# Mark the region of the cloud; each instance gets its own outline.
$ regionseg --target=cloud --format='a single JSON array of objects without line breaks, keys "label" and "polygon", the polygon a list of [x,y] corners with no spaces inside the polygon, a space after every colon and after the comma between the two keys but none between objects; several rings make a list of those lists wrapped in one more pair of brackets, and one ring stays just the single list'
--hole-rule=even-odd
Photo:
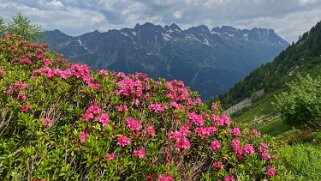
[{"label": "cloud", "polygon": [[252,28],[258,26],[272,28],[282,36],[290,41],[297,40],[298,36],[309,29],[320,20],[321,10],[321,0],[220,0],[107,0],[12,0],[8,2],[7,0],[0,0],[0,7],[1,15],[6,21],[19,11],[30,18],[32,22],[39,24],[46,30],[59,29],[71,35],[77,35],[97,29],[101,31],[106,31],[109,29],[129,27],[134,27],[136,23],[141,23],[150,22],[161,25],[170,24],[174,22],[184,28],[204,24],[210,27],[226,25],[237,26],[243,28]]},{"label": "cloud", "polygon": [[181,19],[183,15],[182,11],[176,11],[173,13],[173,17],[176,19]]},{"label": "cloud", "polygon": [[62,2],[60,1],[54,0],[50,2],[47,4],[55,8],[63,8],[64,6]]}]

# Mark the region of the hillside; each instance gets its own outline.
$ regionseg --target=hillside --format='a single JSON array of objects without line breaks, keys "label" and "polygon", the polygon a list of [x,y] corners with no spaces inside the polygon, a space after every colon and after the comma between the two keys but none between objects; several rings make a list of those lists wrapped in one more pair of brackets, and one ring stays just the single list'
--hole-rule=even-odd
[{"label": "hillside", "polygon": [[288,43],[276,34],[272,29],[254,28],[250,30],[246,29],[239,29],[227,26],[210,28],[203,25],[183,30],[175,24],[164,27],[150,23],[146,23],[142,25],[138,24],[133,28],[126,28],[119,30],[111,30],[107,32],[100,32],[96,31],[88,33],[75,37],[69,36],[58,30],[44,32],[50,48],[62,54],[72,61],[82,61],[94,68],[107,68],[110,70],[132,73],[139,72],[145,73],[156,80],[160,77],[170,80],[176,79],[184,81],[192,90],[198,91],[203,99],[207,99],[214,95],[217,95],[224,92],[238,81],[245,77],[249,72],[263,63],[269,62],[284,49],[288,46]]},{"label": "hillside", "polygon": [[18,36],[7,35],[0,39],[0,102],[0,179],[5,180],[155,180],[161,181],[184,180],[246,180],[252,178],[265,180],[274,178],[279,180],[286,179],[287,173],[277,154],[279,144],[271,137],[261,136],[260,132],[248,128],[242,129],[229,120],[227,116],[221,113],[219,105],[213,104],[210,110],[195,93],[184,87],[183,81],[173,81],[167,82],[162,79],[155,81],[140,73],[128,74],[104,70],[92,71],[86,64],[73,64],[42,45],[23,40]]},{"label": "hillside", "polygon": [[[278,56],[270,63],[268,63],[253,71],[242,81],[238,83],[232,88],[224,94],[219,97],[224,108],[228,108],[237,103],[247,98],[251,97],[253,101],[251,106],[235,113],[233,117],[241,122],[257,126],[259,128],[266,133],[277,135],[285,131],[290,129],[290,127],[283,124],[277,112],[275,112],[273,102],[275,102],[275,96],[286,90],[286,83],[296,79],[298,74],[304,75],[308,74],[314,77],[321,75],[321,22],[319,22],[309,31],[303,34],[303,36],[295,43],[291,45]],[[266,93],[261,97],[253,96],[255,92],[260,90]]]}]

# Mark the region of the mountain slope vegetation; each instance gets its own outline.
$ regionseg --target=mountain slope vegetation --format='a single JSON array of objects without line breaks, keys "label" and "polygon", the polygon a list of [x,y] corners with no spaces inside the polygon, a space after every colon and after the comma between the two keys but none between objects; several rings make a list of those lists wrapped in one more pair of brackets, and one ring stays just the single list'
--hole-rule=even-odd
[{"label": "mountain slope vegetation", "polygon": [[[250,73],[244,80],[238,83],[231,89],[219,97],[224,108],[228,108],[247,97],[252,97],[252,105],[239,111],[234,113],[232,117],[240,122],[257,127],[257,128],[266,133],[274,135],[282,134],[291,129],[291,126],[287,125],[280,116],[281,115],[279,111],[275,109],[277,100],[275,96],[289,90],[287,84],[292,81],[296,82],[300,81],[298,75],[303,76],[308,75],[315,78],[321,75],[321,23],[319,22],[307,32],[303,34],[297,42],[292,44],[271,62],[264,65]],[[265,92],[265,95],[259,98],[253,97],[254,93],[259,90]]]},{"label": "mountain slope vegetation", "polygon": [[270,92],[285,88],[286,87],[286,83],[295,78],[298,73],[306,74],[309,73],[313,77],[320,75],[320,71],[319,67],[321,62],[321,22],[319,22],[308,32],[304,33],[302,37],[297,42],[290,45],[287,49],[283,51],[270,63],[262,65],[258,68],[253,71],[242,81],[238,83],[224,94],[219,97],[224,108],[229,108],[234,104],[241,101],[247,97],[250,97],[253,92],[264,89],[265,92]]},{"label": "mountain slope vegetation", "polygon": [[[321,180],[320,170],[319,172],[321,155],[320,148],[321,139],[320,124],[320,89],[321,63],[321,21],[299,38],[298,42],[294,43],[276,57],[273,62],[263,65],[249,74],[245,79],[237,84],[219,98],[224,108],[228,108],[246,98],[251,100],[252,104],[248,107],[242,109],[232,114],[232,119],[246,126],[254,127],[263,133],[275,136],[280,140],[286,141],[291,145],[283,148],[280,153],[283,163],[287,165],[287,169],[295,175],[295,180]],[[255,96],[257,91],[266,93],[260,97]]]}]

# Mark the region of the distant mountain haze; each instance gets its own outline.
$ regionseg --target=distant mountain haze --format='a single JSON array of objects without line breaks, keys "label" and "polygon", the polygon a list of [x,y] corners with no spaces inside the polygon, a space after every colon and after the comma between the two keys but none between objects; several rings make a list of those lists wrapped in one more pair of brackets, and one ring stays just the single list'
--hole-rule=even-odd
[{"label": "distant mountain haze", "polygon": [[283,39],[275,33],[273,29],[255,28],[250,30],[246,29],[240,29],[227,26],[214,27],[211,31],[207,26],[203,25],[183,30],[176,24],[163,26],[146,23],[142,25],[138,24],[133,28],[126,28],[119,30],[110,30],[107,32],[100,32],[96,31],[88,33],[75,37],[66,35],[58,30],[50,31],[46,31],[45,34],[50,48],[62,54],[72,61],[81,61],[89,65],[93,68],[105,69],[130,73],[140,72],[145,73],[155,79],[162,77],[168,80],[176,79],[184,81],[186,85],[190,86],[192,90],[198,91],[203,99],[207,99],[213,96],[224,92],[246,76],[250,71],[256,68],[261,64],[271,61],[277,55],[288,46],[288,42]]}]

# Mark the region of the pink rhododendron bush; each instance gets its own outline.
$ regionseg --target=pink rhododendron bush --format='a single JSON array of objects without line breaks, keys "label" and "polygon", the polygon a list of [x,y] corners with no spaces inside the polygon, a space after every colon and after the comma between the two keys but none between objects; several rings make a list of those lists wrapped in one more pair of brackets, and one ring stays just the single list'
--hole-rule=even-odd
[{"label": "pink rhododendron bush", "polygon": [[276,145],[271,137],[261,136],[258,131],[250,129],[242,129],[231,123],[228,117],[220,112],[219,104],[208,108],[197,95],[185,88],[183,82],[174,80],[170,82],[162,80],[155,81],[140,73],[128,75],[104,70],[98,71],[93,71],[86,65],[72,64],[54,52],[48,50],[45,45],[40,45],[24,41],[18,37],[8,35],[0,40],[0,179],[5,180],[156,180],[162,181],[179,180],[232,180],[269,179],[282,178],[285,174],[284,167],[279,163]]}]

